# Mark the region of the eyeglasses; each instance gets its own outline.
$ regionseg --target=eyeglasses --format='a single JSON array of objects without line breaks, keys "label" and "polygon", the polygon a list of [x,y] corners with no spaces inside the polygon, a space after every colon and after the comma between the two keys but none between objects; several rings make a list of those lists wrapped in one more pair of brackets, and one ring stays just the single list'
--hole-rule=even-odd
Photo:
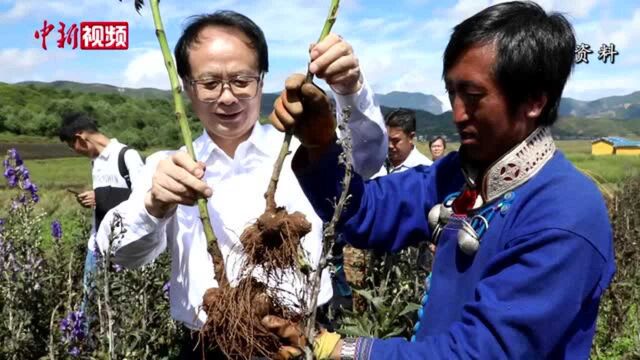
[{"label": "eyeglasses", "polygon": [[258,76],[242,75],[226,80],[213,77],[209,77],[201,79],[193,79],[189,81],[195,92],[196,97],[202,102],[211,103],[218,101],[223,91],[225,85],[228,85],[231,92],[237,99],[244,100],[249,100],[254,98],[257,94],[260,82],[262,81],[263,73]]}]

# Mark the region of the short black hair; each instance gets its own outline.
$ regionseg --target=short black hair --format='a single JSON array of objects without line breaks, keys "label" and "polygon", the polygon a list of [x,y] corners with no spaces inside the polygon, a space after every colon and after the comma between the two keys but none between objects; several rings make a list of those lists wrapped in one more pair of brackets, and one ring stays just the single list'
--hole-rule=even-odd
[{"label": "short black hair", "polygon": [[573,28],[564,16],[556,12],[548,14],[537,4],[527,1],[514,1],[499,4],[489,7],[458,24],[454,29],[444,54],[443,65],[443,78],[466,50],[472,47],[495,43],[496,59],[493,71],[493,77],[507,99],[509,109],[513,114],[519,105],[532,98],[546,94],[547,102],[538,120],[538,125],[551,125],[556,119],[563,89],[574,65],[576,42]]},{"label": "short black hair", "polygon": [[416,115],[415,111],[409,109],[399,108],[388,113],[385,118],[385,125],[388,127],[397,127],[402,129],[404,133],[409,134],[416,131]]},{"label": "short black hair", "polygon": [[268,72],[268,50],[265,37],[259,26],[246,16],[236,12],[227,10],[221,10],[211,14],[205,14],[189,17],[190,21],[184,30],[175,47],[174,52],[178,74],[181,78],[186,79],[191,77],[191,71],[189,61],[189,50],[194,44],[198,42],[198,37],[202,30],[208,27],[228,27],[236,29],[240,31],[248,37],[250,44],[246,44],[255,50],[256,56],[258,63],[258,70],[262,73]]},{"label": "short black hair", "polygon": [[430,149],[432,144],[439,140],[441,140],[443,144],[443,148],[446,149],[446,141],[444,137],[440,136],[437,136],[434,138],[428,143]]},{"label": "short black hair", "polygon": [[96,120],[91,117],[87,114],[82,112],[75,112],[66,114],[62,118],[61,125],[58,131],[58,135],[61,141],[66,142],[74,140],[76,134],[80,132],[97,133],[98,131]]}]

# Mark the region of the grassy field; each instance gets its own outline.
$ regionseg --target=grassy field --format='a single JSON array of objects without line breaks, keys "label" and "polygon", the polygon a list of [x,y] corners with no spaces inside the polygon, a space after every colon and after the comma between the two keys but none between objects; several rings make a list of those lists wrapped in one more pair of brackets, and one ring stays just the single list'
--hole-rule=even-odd
[{"label": "grassy field", "polygon": [[[632,175],[640,173],[640,156],[621,156],[605,155],[597,156],[591,155],[591,142],[582,140],[561,140],[556,142],[558,147],[575,166],[605,186],[613,187],[622,180]],[[418,149],[425,155],[430,156],[430,154],[427,143],[418,143]],[[447,151],[450,152],[458,149],[459,143],[447,143]]]},{"label": "grassy field", "polygon": [[[62,218],[72,217],[78,212],[89,215],[90,212],[80,208],[72,194],[65,190],[69,188],[79,191],[91,188],[91,177],[89,160],[83,157],[76,157],[30,160],[24,160],[31,173],[31,178],[39,186],[42,201],[40,207],[52,218],[64,217]],[[629,176],[640,172],[640,156],[591,156],[590,151],[590,143],[586,141],[557,141],[558,146],[574,164],[600,182],[608,186],[612,186]],[[0,209],[5,208],[11,196],[11,192],[7,191],[5,182],[0,182]],[[417,146],[423,153],[428,154],[427,144],[421,143]],[[448,150],[452,151],[458,147],[457,143],[448,144]],[[25,158],[37,156],[37,154],[25,154]],[[20,151],[22,146],[17,146]],[[51,146],[56,144],[47,144]]]},{"label": "grassy field", "polygon": [[[70,188],[79,191],[91,188],[90,161],[83,157],[72,157],[41,159],[32,159],[39,156],[37,151],[30,154],[25,154],[25,163],[31,174],[31,179],[38,185],[41,200],[36,209],[45,214],[41,230],[48,235],[50,222],[56,218],[63,224],[64,240],[67,245],[81,245],[89,239],[79,236],[91,221],[91,210],[82,208],[75,200],[75,196],[66,190]],[[603,191],[613,190],[627,177],[640,173],[640,156],[591,156],[590,151],[590,141],[557,141],[558,146],[575,165],[599,182]],[[621,318],[612,317],[615,302],[607,300],[601,308],[601,318],[598,327],[599,337],[594,348],[593,358],[599,360],[624,358],[619,354],[629,354],[640,342],[640,329],[640,316],[634,311],[620,312]],[[10,201],[15,195],[14,190],[7,189],[6,182],[0,180],[0,218],[5,217]],[[623,305],[628,302],[634,303],[639,295],[626,295],[621,289],[627,279],[634,279],[638,277],[625,276],[622,284],[616,287],[615,296],[626,296],[620,301]],[[622,325],[623,329],[612,332],[612,320]],[[54,249],[52,243],[49,236],[45,236],[45,248]],[[425,154],[429,154],[426,144],[418,144],[419,149]],[[620,267],[618,277],[636,266],[627,266],[626,270]],[[17,146],[21,153],[25,145],[29,145],[29,140]],[[45,156],[52,154],[45,146],[61,145],[50,143],[43,147],[46,151]],[[458,144],[448,144],[448,150],[457,149]],[[635,245],[629,245],[629,249],[637,249]],[[610,345],[611,339],[615,339],[615,344]],[[632,205],[624,208],[633,209]],[[0,135],[0,146],[3,139]],[[629,195],[635,192],[624,192]],[[70,152],[66,147],[62,150]],[[150,151],[144,151],[147,156]]]}]

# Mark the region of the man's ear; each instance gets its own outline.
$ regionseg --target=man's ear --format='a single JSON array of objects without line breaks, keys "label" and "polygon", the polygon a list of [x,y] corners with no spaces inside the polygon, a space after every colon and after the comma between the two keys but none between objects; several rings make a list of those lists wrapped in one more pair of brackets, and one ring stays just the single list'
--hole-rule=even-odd
[{"label": "man's ear", "polygon": [[83,131],[80,131],[73,136],[75,136],[75,140],[78,144],[80,149],[87,149],[88,147],[88,136],[87,132]]},{"label": "man's ear", "polygon": [[546,94],[542,94],[535,97],[530,98],[525,105],[525,115],[527,118],[531,118],[535,119],[539,118],[541,114],[547,103],[547,98]]}]

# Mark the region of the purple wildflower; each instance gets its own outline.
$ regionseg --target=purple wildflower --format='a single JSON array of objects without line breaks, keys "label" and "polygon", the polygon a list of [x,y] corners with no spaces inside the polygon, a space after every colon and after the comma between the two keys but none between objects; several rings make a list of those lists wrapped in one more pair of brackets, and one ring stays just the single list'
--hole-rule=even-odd
[{"label": "purple wildflower", "polygon": [[164,297],[168,299],[170,295],[170,281],[168,281],[163,285],[162,289]]},{"label": "purple wildflower", "polygon": [[16,166],[19,166],[23,164],[23,162],[19,154],[15,148],[13,148],[8,150],[8,157],[13,160],[15,161]]},{"label": "purple wildflower", "polygon": [[[30,174],[28,170],[24,165],[16,149],[11,149],[7,151],[7,155],[3,162],[4,170],[4,176],[6,179],[10,188],[13,188],[19,185],[22,190],[29,193],[32,202],[36,203],[39,201],[38,188],[30,179]],[[23,193],[16,203],[14,200],[13,207],[15,209],[21,205],[26,203],[26,199]]]},{"label": "purple wildflower", "polygon": [[87,328],[86,327],[86,317],[82,311],[71,311],[65,318],[60,321],[59,327],[62,334],[62,341],[72,347],[68,350],[70,354],[76,356],[80,354],[80,348],[77,347],[85,340]]},{"label": "purple wildflower", "polygon": [[61,320],[59,325],[60,329],[60,331],[64,333],[65,332],[71,327],[69,319],[65,318]]},{"label": "purple wildflower", "polygon": [[80,354],[80,349],[78,347],[74,346],[69,350],[69,355],[73,356],[74,357],[78,357]]},{"label": "purple wildflower", "polygon": [[60,240],[62,237],[62,229],[61,224],[59,220],[54,220],[51,224],[51,233],[52,237],[56,240]]},{"label": "purple wildflower", "polygon": [[115,272],[121,272],[123,269],[124,268],[120,265],[116,263],[114,263],[113,262],[112,267]]},{"label": "purple wildflower", "polygon": [[17,186],[18,182],[18,178],[17,173],[15,169],[9,165],[10,166],[5,166],[5,169],[3,174],[7,181],[10,188]]}]

